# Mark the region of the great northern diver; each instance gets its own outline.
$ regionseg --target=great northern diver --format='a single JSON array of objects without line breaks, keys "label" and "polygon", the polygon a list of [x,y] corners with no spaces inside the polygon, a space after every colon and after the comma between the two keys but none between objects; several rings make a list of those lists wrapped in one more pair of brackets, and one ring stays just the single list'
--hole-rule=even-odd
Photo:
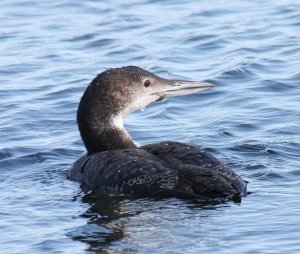
[{"label": "great northern diver", "polygon": [[101,73],[89,84],[80,101],[77,113],[77,122],[82,139],[87,150],[87,154],[79,158],[73,165],[69,172],[69,179],[82,183],[84,187],[97,192],[128,194],[140,196],[185,197],[208,199],[227,197],[246,194],[247,182],[210,154],[194,146],[184,143],[169,141],[139,146],[134,142],[123,126],[123,118],[129,113],[145,107],[149,104],[167,97],[183,95],[205,90],[214,87],[212,83],[164,79],[136,66],[128,66],[126,67],[109,69]]}]

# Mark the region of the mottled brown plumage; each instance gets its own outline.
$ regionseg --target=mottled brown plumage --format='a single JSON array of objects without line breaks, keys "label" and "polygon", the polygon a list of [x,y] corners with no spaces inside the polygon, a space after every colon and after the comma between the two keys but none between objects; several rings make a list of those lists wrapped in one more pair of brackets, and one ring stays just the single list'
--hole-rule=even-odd
[{"label": "mottled brown plumage", "polygon": [[131,194],[141,196],[159,196],[194,197],[206,199],[225,197],[246,194],[247,184],[244,180],[210,154],[194,146],[182,143],[169,141],[138,147],[123,127],[122,119],[129,113],[143,107],[164,97],[180,95],[202,90],[212,87],[211,84],[200,82],[174,81],[161,78],[138,67],[130,66],[106,71],[96,77],[87,88],[80,102],[77,115],[77,120],[81,136],[89,154],[78,159],[69,172],[69,178],[82,183],[86,188],[100,192]]}]

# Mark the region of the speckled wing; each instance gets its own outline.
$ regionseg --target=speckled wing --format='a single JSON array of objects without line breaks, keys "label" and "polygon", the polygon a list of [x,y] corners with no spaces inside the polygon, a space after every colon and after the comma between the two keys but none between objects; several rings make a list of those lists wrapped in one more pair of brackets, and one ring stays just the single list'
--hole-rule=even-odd
[{"label": "speckled wing", "polygon": [[161,160],[162,164],[178,171],[178,188],[201,195],[212,197],[228,196],[238,194],[246,194],[247,183],[239,176],[211,155],[204,151],[198,148],[188,144],[177,142],[173,142],[164,142],[142,146],[141,149],[144,149],[157,157]]},{"label": "speckled wing", "polygon": [[164,142],[160,143],[142,146],[138,149],[127,149],[108,151],[98,153],[88,156],[84,156],[77,160],[69,172],[69,179],[81,182],[83,186],[95,191],[113,193],[131,194],[141,196],[165,196],[188,197],[195,197],[203,199],[207,199],[246,194],[247,184],[244,180],[215,158],[199,148],[187,144],[176,142]]},{"label": "speckled wing", "polygon": [[81,157],[73,166],[69,173],[69,178],[72,180],[78,181],[85,185],[90,189],[101,192],[115,193],[132,194],[142,196],[161,195],[163,196],[174,189],[178,182],[178,172],[162,165],[157,159],[156,157],[141,149],[125,149],[123,150],[107,151],[94,154],[90,156]]}]

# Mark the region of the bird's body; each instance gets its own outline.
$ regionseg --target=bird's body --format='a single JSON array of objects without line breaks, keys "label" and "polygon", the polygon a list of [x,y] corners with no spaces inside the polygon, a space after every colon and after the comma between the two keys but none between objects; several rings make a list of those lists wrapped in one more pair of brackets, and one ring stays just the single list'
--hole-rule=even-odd
[{"label": "bird's body", "polygon": [[[194,197],[206,199],[225,197],[246,194],[247,185],[244,180],[210,154],[192,145],[169,141],[153,144],[138,147],[123,127],[122,119],[126,114],[167,96],[176,96],[206,89],[212,86],[211,84],[198,82],[172,81],[160,78],[138,67],[131,66],[115,69],[111,69],[97,76],[88,87],[80,102],[77,115],[77,119],[81,135],[87,149],[88,153],[77,160],[69,172],[69,178],[82,183],[86,188],[99,192],[130,194],[141,196],[159,196]],[[148,87],[152,86],[152,90]]]}]

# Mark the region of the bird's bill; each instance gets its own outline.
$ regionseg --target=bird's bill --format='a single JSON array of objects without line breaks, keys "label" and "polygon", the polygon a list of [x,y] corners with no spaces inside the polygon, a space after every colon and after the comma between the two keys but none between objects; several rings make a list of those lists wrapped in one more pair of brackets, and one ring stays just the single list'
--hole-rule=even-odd
[{"label": "bird's bill", "polygon": [[171,85],[166,86],[166,89],[164,89],[158,92],[154,93],[155,94],[163,97],[167,97],[180,96],[198,92],[202,91],[215,87],[215,85],[207,82],[191,81],[173,80],[175,81],[172,81]]}]

